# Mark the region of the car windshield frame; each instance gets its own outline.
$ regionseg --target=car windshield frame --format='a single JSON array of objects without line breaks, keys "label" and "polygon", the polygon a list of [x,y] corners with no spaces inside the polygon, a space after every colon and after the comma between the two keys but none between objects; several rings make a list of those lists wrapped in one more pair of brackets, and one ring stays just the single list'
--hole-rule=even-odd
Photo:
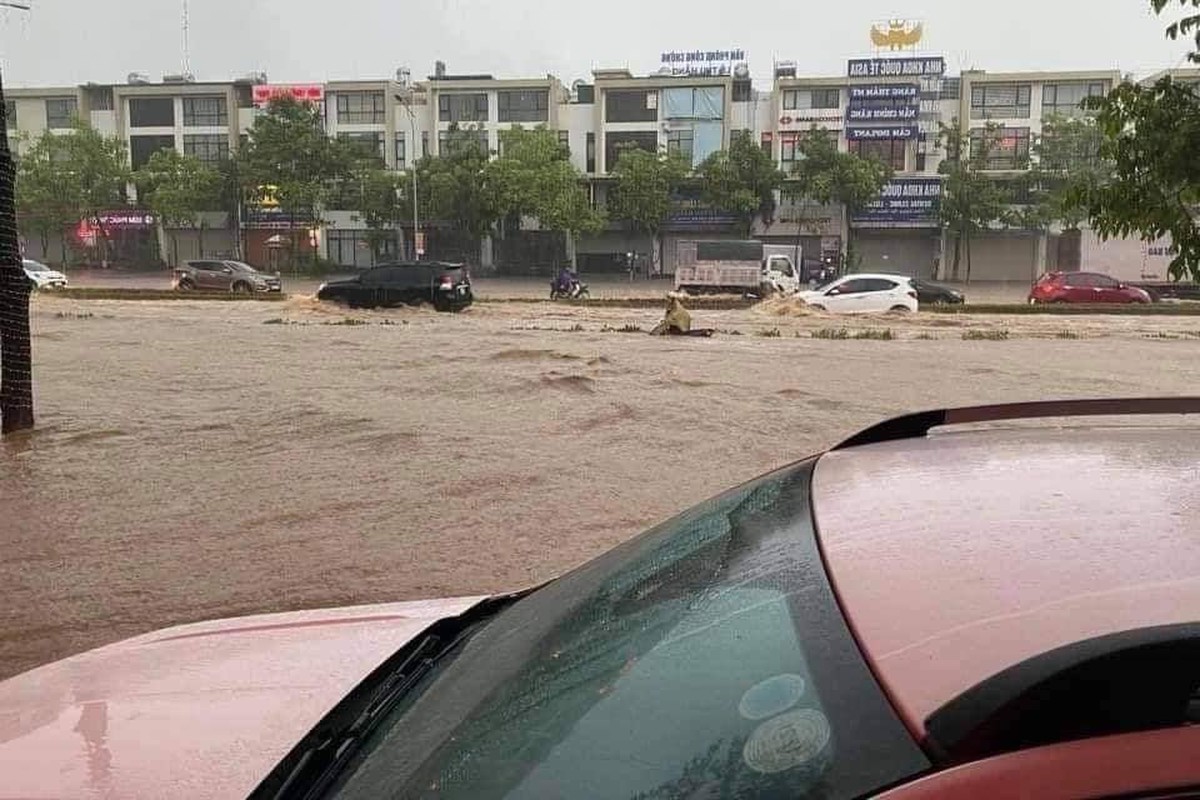
[{"label": "car windshield frame", "polygon": [[23,267],[28,271],[40,273],[48,273],[53,271],[49,266],[30,259],[24,259],[22,263]]},{"label": "car windshield frame", "polygon": [[[520,600],[482,628],[443,669],[430,675],[376,728],[324,797],[538,797],[557,781],[571,780],[571,795],[671,797],[700,772],[746,796],[848,799],[903,781],[930,768],[928,760],[886,698],[857,645],[833,593],[818,546],[809,497],[814,460],[789,467],[719,496],[623,545]],[[675,741],[657,765],[652,752],[637,748],[627,731],[672,724],[671,736],[641,735],[650,742],[704,738],[711,732],[684,719],[706,704],[704,721],[721,720],[706,751]],[[713,639],[719,630],[750,647],[765,616],[788,623],[756,641],[773,654],[760,666],[753,651]],[[710,668],[684,657],[687,670],[669,670],[670,652],[721,652]],[[688,675],[683,702],[666,699],[655,678]],[[627,735],[589,739],[599,729],[592,714],[624,720]],[[780,704],[777,694],[788,682],[799,694]],[[781,670],[792,642],[791,632],[800,658]],[[706,682],[721,685],[720,702],[702,688]],[[670,708],[645,709],[646,700]],[[600,766],[590,755],[604,751]],[[778,703],[768,714],[758,708]]]}]

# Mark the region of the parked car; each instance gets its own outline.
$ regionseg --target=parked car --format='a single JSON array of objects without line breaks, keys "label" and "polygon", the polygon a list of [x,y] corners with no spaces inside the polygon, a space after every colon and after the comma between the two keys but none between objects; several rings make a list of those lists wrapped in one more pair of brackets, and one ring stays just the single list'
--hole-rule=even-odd
[{"label": "parked car", "polygon": [[816,290],[802,292],[797,295],[813,308],[838,313],[876,313],[892,311],[909,311],[914,312],[918,310],[918,295],[909,277],[889,274],[851,274],[838,279]]},{"label": "parked car", "polygon": [[[267,615],[184,625],[118,642],[0,682],[0,765],[5,797],[369,798],[618,797],[858,798],[882,793],[891,800],[972,797],[1177,797],[1174,788],[1200,785],[1200,732],[1195,705],[1200,651],[1200,506],[1193,502],[1200,426],[1183,421],[1138,427],[1086,426],[1087,416],[1200,414],[1200,398],[1036,403],[934,411],[881,422],[831,449],[719,495],[542,587],[512,594]],[[1030,424],[1030,419],[1075,417],[1072,426]]]},{"label": "parked car", "polygon": [[277,293],[282,291],[280,275],[264,273],[245,263],[231,260],[190,260],[174,270],[174,287],[180,291],[227,291],[238,293],[271,292]]},{"label": "parked car", "polygon": [[324,283],[317,290],[317,299],[343,303],[352,308],[390,307],[405,304],[431,303],[440,311],[458,311],[473,303],[473,293],[468,270],[464,265],[443,262],[423,261],[380,265],[352,278]]},{"label": "parked car", "polygon": [[23,259],[22,264],[26,275],[36,289],[47,289],[62,288],[68,286],[68,279],[62,272],[54,270],[42,263],[31,259]]},{"label": "parked car", "polygon": [[1083,272],[1053,272],[1042,276],[1033,287],[1029,295],[1029,303],[1152,303],[1152,296],[1143,289],[1129,285],[1101,273]]},{"label": "parked car", "polygon": [[916,289],[919,303],[931,305],[960,305],[966,302],[965,295],[960,291],[949,286],[920,278],[913,278],[910,283]]}]

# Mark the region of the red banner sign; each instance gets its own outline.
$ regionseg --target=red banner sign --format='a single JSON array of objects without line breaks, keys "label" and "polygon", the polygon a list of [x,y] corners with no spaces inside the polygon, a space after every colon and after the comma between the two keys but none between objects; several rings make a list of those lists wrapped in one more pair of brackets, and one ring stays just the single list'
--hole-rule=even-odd
[{"label": "red banner sign", "polygon": [[320,84],[288,85],[269,85],[263,84],[252,86],[252,97],[254,105],[258,107],[266,106],[271,100],[280,97],[290,97],[300,102],[319,103],[324,99],[324,86]]}]

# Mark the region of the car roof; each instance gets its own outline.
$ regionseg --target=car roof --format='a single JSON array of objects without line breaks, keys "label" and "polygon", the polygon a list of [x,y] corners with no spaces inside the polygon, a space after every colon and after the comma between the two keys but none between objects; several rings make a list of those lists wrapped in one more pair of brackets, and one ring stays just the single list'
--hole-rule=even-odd
[{"label": "car roof", "polygon": [[1115,633],[1200,620],[1200,510],[1196,488],[1200,424],[1168,426],[1015,427],[895,439],[835,450],[820,457],[813,478],[813,511],[831,580],[850,624],[882,684],[915,736],[925,736],[929,717],[952,700],[1000,672],[1054,649]]},{"label": "car roof", "polygon": [[884,279],[898,281],[905,281],[912,280],[911,276],[899,274],[881,273],[854,273],[842,276],[842,280],[849,279]]}]

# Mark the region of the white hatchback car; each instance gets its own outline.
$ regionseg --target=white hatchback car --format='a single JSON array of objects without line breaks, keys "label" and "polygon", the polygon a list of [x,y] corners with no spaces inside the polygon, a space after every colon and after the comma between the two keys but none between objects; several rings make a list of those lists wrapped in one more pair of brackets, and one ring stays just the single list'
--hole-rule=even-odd
[{"label": "white hatchback car", "polygon": [[893,311],[914,312],[918,310],[918,295],[908,276],[888,274],[851,274],[838,279],[818,289],[799,293],[799,297],[814,308],[836,313],[879,313]]},{"label": "white hatchback car", "polygon": [[68,283],[67,277],[61,272],[54,270],[39,262],[29,259],[24,259],[22,265],[27,276],[37,289],[56,288],[66,287]]}]

